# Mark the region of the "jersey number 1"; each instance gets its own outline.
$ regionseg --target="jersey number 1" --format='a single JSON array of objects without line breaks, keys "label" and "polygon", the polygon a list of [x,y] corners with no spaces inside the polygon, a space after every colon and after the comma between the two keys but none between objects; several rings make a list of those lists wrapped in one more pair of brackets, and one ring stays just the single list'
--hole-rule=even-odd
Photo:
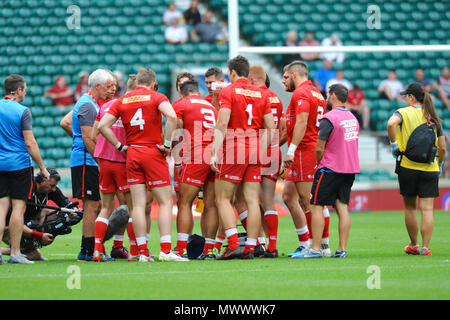
[{"label": "jersey number 1", "polygon": [[248,104],[245,111],[249,114],[248,121],[248,125],[250,126],[252,122],[253,118],[252,110],[253,108],[252,104]]}]

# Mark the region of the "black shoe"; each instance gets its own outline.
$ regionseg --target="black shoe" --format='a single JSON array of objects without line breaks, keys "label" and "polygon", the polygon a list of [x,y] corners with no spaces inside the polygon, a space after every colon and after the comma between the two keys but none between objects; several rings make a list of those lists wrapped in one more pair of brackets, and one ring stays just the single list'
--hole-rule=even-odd
[{"label": "black shoe", "polygon": [[278,258],[279,254],[278,256],[278,250],[276,249],[273,251],[266,250],[263,255],[262,258]]},{"label": "black shoe", "polygon": [[265,255],[263,254],[267,251],[266,250],[264,246],[260,244],[261,245],[256,246],[254,252],[254,256],[257,257],[261,257]]},{"label": "black shoe", "polygon": [[242,257],[240,258],[243,259],[254,259],[255,255],[254,256],[254,252],[250,251],[246,253],[243,253]]},{"label": "black shoe", "polygon": [[242,248],[239,246],[232,250],[228,247],[222,255],[218,258],[216,259],[221,260],[229,260],[237,258],[241,258],[242,254]]}]

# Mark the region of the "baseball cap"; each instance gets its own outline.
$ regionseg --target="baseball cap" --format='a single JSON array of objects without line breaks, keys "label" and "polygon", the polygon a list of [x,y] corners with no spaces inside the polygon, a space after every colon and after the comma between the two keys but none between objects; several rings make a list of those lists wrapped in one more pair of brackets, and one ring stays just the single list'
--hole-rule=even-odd
[{"label": "baseball cap", "polygon": [[425,89],[423,85],[417,82],[415,82],[408,85],[407,89],[399,93],[403,96],[408,95],[406,94],[411,94],[416,97],[416,98],[418,101],[422,101],[424,96],[424,93]]}]

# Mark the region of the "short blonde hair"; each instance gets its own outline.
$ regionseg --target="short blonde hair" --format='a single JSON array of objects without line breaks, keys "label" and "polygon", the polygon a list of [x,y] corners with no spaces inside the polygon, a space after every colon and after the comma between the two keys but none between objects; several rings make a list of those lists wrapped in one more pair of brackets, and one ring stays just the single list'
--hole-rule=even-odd
[{"label": "short blonde hair", "polygon": [[137,82],[137,85],[150,85],[156,82],[156,74],[152,69],[148,68],[139,68],[139,70],[136,78]]}]

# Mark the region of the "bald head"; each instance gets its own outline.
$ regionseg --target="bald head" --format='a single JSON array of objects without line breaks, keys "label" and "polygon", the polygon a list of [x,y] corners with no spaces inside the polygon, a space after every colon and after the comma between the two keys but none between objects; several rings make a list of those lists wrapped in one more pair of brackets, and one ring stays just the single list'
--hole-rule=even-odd
[{"label": "bald head", "polygon": [[266,79],[266,73],[263,67],[258,65],[256,65],[250,67],[248,78],[249,80],[252,84],[260,86],[265,85]]}]

